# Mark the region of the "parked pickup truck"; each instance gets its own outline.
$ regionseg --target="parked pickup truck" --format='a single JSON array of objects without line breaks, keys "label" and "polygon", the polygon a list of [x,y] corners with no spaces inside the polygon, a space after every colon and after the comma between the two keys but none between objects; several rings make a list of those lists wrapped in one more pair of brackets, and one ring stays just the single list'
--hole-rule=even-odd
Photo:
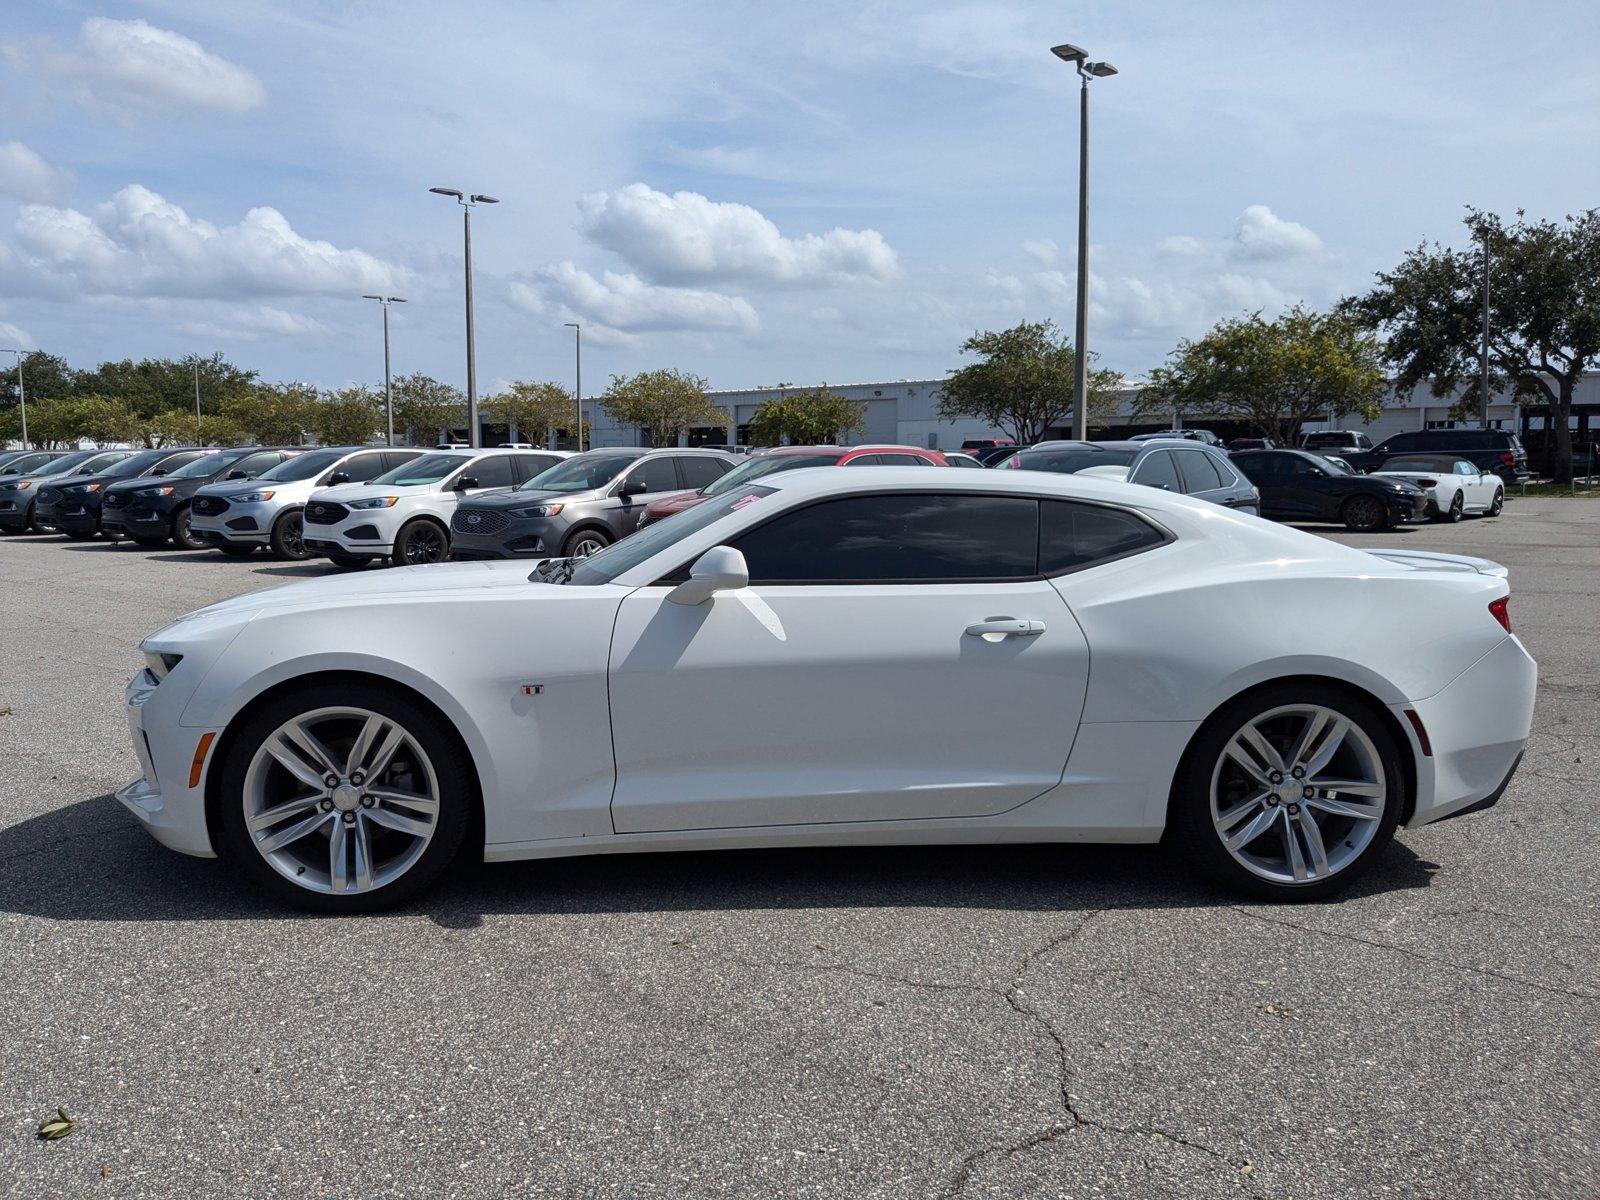
[{"label": "parked pickup truck", "polygon": [[1359,431],[1343,430],[1313,431],[1304,436],[1301,448],[1315,454],[1341,458],[1355,471],[1363,473],[1375,469],[1386,455],[1375,448],[1369,436]]}]

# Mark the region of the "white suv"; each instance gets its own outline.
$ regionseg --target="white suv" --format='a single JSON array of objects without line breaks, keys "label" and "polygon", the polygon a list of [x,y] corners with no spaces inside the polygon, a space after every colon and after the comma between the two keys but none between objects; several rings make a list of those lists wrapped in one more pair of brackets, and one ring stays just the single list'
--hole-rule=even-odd
[{"label": "white suv", "polygon": [[266,546],[280,559],[298,560],[310,557],[303,545],[303,507],[314,491],[334,485],[368,482],[422,455],[420,449],[346,446],[308,450],[275,466],[254,479],[224,481],[200,487],[191,503],[191,535],[230,555],[250,555],[257,547]]},{"label": "white suv", "polygon": [[309,552],[326,555],[338,566],[353,567],[378,558],[391,558],[395,565],[414,565],[442,561],[449,557],[451,516],[460,497],[516,486],[572,455],[564,451],[492,449],[448,449],[431,451],[365,484],[351,483],[316,491],[307,502],[304,517],[304,546]]}]

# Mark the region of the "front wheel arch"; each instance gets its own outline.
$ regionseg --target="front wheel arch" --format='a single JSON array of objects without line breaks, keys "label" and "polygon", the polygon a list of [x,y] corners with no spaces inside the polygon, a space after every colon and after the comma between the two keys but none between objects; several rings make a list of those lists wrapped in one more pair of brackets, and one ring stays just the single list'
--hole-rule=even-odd
[{"label": "front wheel arch", "polygon": [[1366,704],[1377,714],[1401,751],[1399,755],[1403,778],[1403,793],[1399,825],[1406,826],[1415,810],[1418,782],[1416,751],[1411,737],[1389,705],[1368,690],[1339,678],[1320,675],[1303,674],[1278,677],[1254,684],[1221,700],[1198,725],[1173,771],[1163,818],[1163,840],[1172,830],[1171,816],[1178,789],[1202,736],[1214,718],[1226,708],[1258,692],[1288,684],[1311,684],[1335,689]]},{"label": "front wheel arch", "polygon": [[421,706],[437,719],[438,728],[454,741],[473,768],[469,782],[473,803],[472,821],[466,836],[476,840],[476,853],[481,860],[485,840],[484,790],[481,765],[453,720],[423,693],[393,679],[367,672],[343,670],[296,676],[279,682],[260,692],[233,714],[217,741],[206,768],[204,801],[208,837],[213,848],[219,844],[218,829],[223,772],[222,765],[233,751],[236,735],[257,711],[290,693],[335,688],[344,685],[376,686],[394,692]]}]

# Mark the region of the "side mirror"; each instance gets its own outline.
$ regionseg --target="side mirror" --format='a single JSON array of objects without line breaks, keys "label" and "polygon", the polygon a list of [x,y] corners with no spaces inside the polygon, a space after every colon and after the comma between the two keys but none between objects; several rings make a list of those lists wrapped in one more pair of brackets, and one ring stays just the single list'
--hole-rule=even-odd
[{"label": "side mirror", "polygon": [[158,467],[150,472],[151,477],[161,477],[168,474],[168,469],[163,467]]},{"label": "side mirror", "polygon": [[624,498],[645,494],[648,486],[641,480],[629,480],[624,482],[618,494]]},{"label": "side mirror", "polygon": [[249,473],[243,470],[233,470],[225,477],[229,480],[236,480],[253,478]]},{"label": "side mirror", "polygon": [[454,490],[463,491],[476,488],[480,485],[476,476],[465,475],[458,478],[454,485]]},{"label": "side mirror", "polygon": [[343,470],[338,470],[329,475],[325,482],[325,486],[332,486],[351,482],[348,472]]},{"label": "side mirror", "polygon": [[702,604],[718,592],[741,589],[749,585],[748,567],[741,552],[729,546],[716,546],[706,551],[692,566],[690,580],[680,584],[668,594],[667,599],[674,603],[691,606]]}]

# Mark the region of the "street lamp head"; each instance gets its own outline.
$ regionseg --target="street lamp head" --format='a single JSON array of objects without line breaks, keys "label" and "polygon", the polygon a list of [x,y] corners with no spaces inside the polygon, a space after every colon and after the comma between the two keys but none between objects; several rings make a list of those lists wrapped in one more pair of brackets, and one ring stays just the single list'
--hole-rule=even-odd
[{"label": "street lamp head", "polygon": [[384,297],[373,294],[363,294],[362,298],[377,300],[383,301]]},{"label": "street lamp head", "polygon": [[569,322],[563,323],[565,327],[570,327],[576,329],[581,327],[579,323],[575,322]]},{"label": "street lamp head", "polygon": [[498,199],[484,194],[473,194],[470,198],[472,202],[476,203],[495,204],[499,203]]},{"label": "street lamp head", "polygon": [[1083,70],[1094,77],[1108,77],[1118,73],[1116,68],[1108,62],[1092,62],[1083,64]]},{"label": "street lamp head", "polygon": [[451,197],[459,200],[463,199],[463,194],[460,190],[438,187],[433,187],[428,190],[432,193]]},{"label": "street lamp head", "polygon": [[1087,52],[1081,48],[1070,44],[1062,44],[1051,48],[1051,53],[1064,61],[1076,64],[1085,61],[1087,57]]},{"label": "street lamp head", "polygon": [[404,298],[391,296],[385,298],[385,303],[405,303],[408,301]]}]

